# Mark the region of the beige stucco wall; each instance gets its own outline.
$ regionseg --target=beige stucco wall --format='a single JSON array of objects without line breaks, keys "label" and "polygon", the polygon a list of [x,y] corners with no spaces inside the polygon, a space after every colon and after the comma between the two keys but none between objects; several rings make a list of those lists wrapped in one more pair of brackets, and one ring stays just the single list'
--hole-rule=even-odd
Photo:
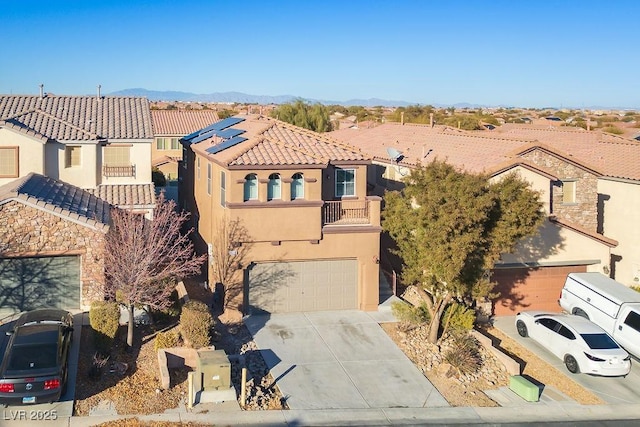
[{"label": "beige stucco wall", "polygon": [[45,158],[46,164],[46,175],[52,178],[61,180],[81,188],[95,188],[97,184],[97,154],[100,147],[95,142],[85,143],[77,142],[68,145],[80,147],[80,166],[66,167],[65,150],[66,146],[62,143],[46,143],[46,154]]},{"label": "beige stucco wall", "polygon": [[633,183],[602,179],[598,180],[598,190],[603,200],[603,209],[604,213],[603,230],[604,235],[618,241],[619,245],[611,250],[615,259],[619,259],[615,264],[614,272],[616,280],[627,285],[640,285],[640,182]]},{"label": "beige stucco wall", "polygon": [[103,153],[103,149],[99,150],[97,166],[99,173],[98,184],[139,184],[151,182],[151,148],[152,144],[151,140],[147,141],[137,141],[133,143],[130,141],[120,141],[110,140],[109,142],[115,145],[130,145],[130,163],[136,167],[136,173],[134,177],[106,177],[102,176]]},{"label": "beige stucco wall", "polygon": [[0,206],[0,245],[2,257],[32,256],[79,255],[81,268],[81,303],[83,308],[87,308],[92,300],[103,298],[104,276],[104,264],[102,252],[104,247],[105,232],[79,224],[48,212],[25,205],[15,201],[10,201]]},{"label": "beige stucco wall", "polygon": [[508,174],[513,173],[530,185],[531,189],[540,193],[540,200],[543,204],[543,208],[546,213],[549,214],[551,210],[550,201],[551,203],[551,192],[550,190],[551,186],[549,178],[548,178],[530,170],[520,166],[517,166],[504,173],[495,176],[490,179],[491,183],[498,181]]},{"label": "beige stucco wall", "polygon": [[[358,298],[360,310],[377,310],[378,302],[379,272],[378,258],[380,245],[379,224],[379,201],[371,203],[373,212],[371,226],[339,228],[341,226],[322,227],[323,185],[334,186],[334,170],[308,169],[273,169],[255,170],[258,180],[258,201],[244,202],[244,179],[248,172],[239,170],[228,170],[212,162],[211,194],[207,194],[207,158],[200,157],[200,178],[194,165],[194,191],[196,202],[197,228],[205,250],[207,243],[215,242],[216,218],[240,219],[247,230],[250,242],[243,246],[247,251],[244,264],[251,262],[320,260],[339,259],[358,259]],[[305,177],[304,200],[290,201],[290,177],[299,172]],[[282,194],[281,200],[267,201],[267,179],[273,173],[280,173]],[[356,165],[356,194],[358,199],[366,200],[366,165]],[[226,208],[220,204],[220,176],[224,169],[226,176]],[[209,282],[216,282],[209,268]]]},{"label": "beige stucco wall", "polygon": [[502,254],[501,263],[538,263],[542,265],[557,265],[588,264],[588,271],[602,271],[602,267],[609,264],[609,247],[602,243],[592,238],[553,223],[547,220],[542,225],[537,235],[523,240],[518,244],[516,250],[511,254]]},{"label": "beige stucco wall", "polygon": [[[45,174],[45,167],[44,158],[45,150],[43,141],[26,136],[5,128],[0,128],[0,147],[18,147],[19,177],[25,176],[32,172],[41,174]],[[17,179],[13,177],[11,178],[0,178],[0,185],[8,183]]]}]

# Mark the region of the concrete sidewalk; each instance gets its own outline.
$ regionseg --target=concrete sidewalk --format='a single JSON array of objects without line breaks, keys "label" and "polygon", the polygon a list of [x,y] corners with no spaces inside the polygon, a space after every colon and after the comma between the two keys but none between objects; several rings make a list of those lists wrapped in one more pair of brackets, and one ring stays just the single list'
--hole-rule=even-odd
[{"label": "concrete sidewalk", "polygon": [[[479,408],[459,407],[359,409],[264,411],[218,412],[213,408],[206,413],[179,413],[121,417],[75,417],[53,421],[32,422],[28,425],[83,427],[93,426],[109,421],[126,418],[136,418],[146,421],[160,421],[182,423],[198,423],[214,425],[309,426],[382,425],[491,425],[511,423],[519,425],[526,423],[572,423],[592,421],[591,425],[604,426],[619,426],[621,420],[640,420],[640,405],[601,405],[595,406],[573,405],[544,406],[544,410],[538,405],[533,403],[525,407],[509,408]],[[26,425],[24,421],[4,421],[0,425],[9,427]],[[633,425],[633,421],[626,424]]]}]

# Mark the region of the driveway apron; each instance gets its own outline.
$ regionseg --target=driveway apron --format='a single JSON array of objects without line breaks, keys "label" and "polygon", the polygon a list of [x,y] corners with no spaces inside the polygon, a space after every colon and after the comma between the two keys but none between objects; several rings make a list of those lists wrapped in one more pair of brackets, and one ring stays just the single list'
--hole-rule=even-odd
[{"label": "driveway apron", "polygon": [[449,405],[442,396],[395,344],[373,318],[364,311],[332,311],[250,316],[245,322],[262,354],[290,409],[398,408],[442,407]]}]

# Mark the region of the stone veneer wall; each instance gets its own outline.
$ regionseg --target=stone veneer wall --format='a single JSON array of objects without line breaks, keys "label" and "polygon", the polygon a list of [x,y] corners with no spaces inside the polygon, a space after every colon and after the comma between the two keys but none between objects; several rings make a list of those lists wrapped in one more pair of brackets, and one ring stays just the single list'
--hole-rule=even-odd
[{"label": "stone veneer wall", "polygon": [[598,177],[592,173],[540,150],[535,150],[522,157],[554,173],[560,180],[569,179],[576,181],[576,203],[570,204],[563,204],[563,190],[561,182],[554,182],[552,188],[551,213],[564,220],[581,226],[590,232],[597,232],[598,226],[598,217],[597,213],[598,201],[597,185]]},{"label": "stone veneer wall", "polygon": [[97,230],[62,218],[42,210],[31,207],[15,201],[0,206],[0,252],[3,257],[26,256],[80,255],[81,304],[86,307],[94,300],[103,298],[104,276],[104,266],[103,251],[105,236],[105,231]]}]

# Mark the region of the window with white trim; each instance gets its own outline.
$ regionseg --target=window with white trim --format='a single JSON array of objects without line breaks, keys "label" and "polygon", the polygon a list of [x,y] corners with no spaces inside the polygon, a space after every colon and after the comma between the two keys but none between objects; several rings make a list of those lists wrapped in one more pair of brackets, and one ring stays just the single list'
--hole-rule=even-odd
[{"label": "window with white trim", "polygon": [[304,178],[302,173],[296,173],[292,176],[291,189],[291,200],[304,199]]},{"label": "window with white trim", "polygon": [[281,199],[281,179],[279,174],[275,173],[269,176],[267,191],[267,200],[274,200]]},{"label": "window with white trim", "polygon": [[355,169],[336,169],[335,174],[335,193],[336,197],[355,196]]},{"label": "window with white trim", "polygon": [[254,174],[250,174],[245,177],[244,188],[244,201],[254,200],[258,200],[258,185],[257,176]]}]

